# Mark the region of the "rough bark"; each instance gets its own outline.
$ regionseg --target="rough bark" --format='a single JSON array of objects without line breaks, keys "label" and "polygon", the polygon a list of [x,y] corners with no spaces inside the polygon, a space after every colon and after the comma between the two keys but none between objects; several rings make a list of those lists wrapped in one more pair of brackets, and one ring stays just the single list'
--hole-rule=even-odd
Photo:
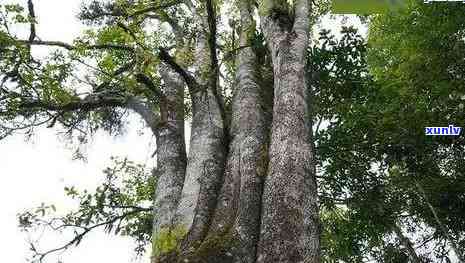
[{"label": "rough bark", "polygon": [[267,177],[265,179],[260,237],[257,262],[319,262],[319,234],[317,206],[316,183],[312,159],[312,152],[307,97],[307,90],[305,68],[306,50],[308,46],[309,34],[309,5],[308,0],[298,0],[295,7],[295,16],[288,15],[282,7],[287,3],[267,1],[262,6],[261,14],[262,28],[272,55],[274,74],[274,103],[271,142],[269,151],[270,159]]},{"label": "rough bark", "polygon": [[[240,3],[242,29],[240,39],[240,49],[238,53],[236,80],[237,84],[232,107],[232,116],[229,138],[226,131],[223,107],[218,91],[218,83],[211,78],[217,78],[211,38],[203,29],[212,27],[211,11],[207,19],[188,1],[188,6],[193,10],[197,23],[202,27],[196,37],[196,48],[194,73],[197,87],[189,87],[192,104],[192,124],[190,147],[181,199],[176,212],[176,226],[188,231],[183,240],[180,253],[176,256],[175,261],[187,259],[191,262],[208,262],[194,256],[201,250],[209,250],[208,246],[220,240],[216,238],[226,232],[234,241],[226,251],[216,245],[223,255],[227,251],[232,252],[233,262],[319,262],[319,228],[315,173],[312,152],[310,118],[308,111],[305,66],[310,24],[308,20],[309,5],[307,0],[301,0],[296,3],[295,16],[280,17],[272,7],[261,19],[264,33],[271,52],[274,84],[273,118],[270,147],[268,147],[269,133],[262,90],[258,82],[256,54],[250,44],[254,28],[250,3],[246,0]],[[230,140],[228,158],[226,162],[226,149]],[[214,256],[216,251],[210,251]]]},{"label": "rough bark", "polygon": [[226,167],[225,177],[211,230],[211,236],[226,234],[231,236],[233,245],[232,253],[234,262],[254,263],[256,259],[256,248],[258,241],[263,180],[266,170],[268,155],[268,139],[269,123],[265,111],[267,107],[263,94],[264,90],[272,91],[270,87],[265,87],[259,84],[257,57],[251,45],[255,31],[255,23],[252,17],[252,8],[249,1],[238,1],[241,18],[240,49],[237,55],[237,65],[235,91],[232,103],[232,115],[230,129],[230,135],[231,139]]},{"label": "rough bark", "polygon": [[158,127],[157,127],[160,122],[160,116],[158,113],[154,112],[150,105],[135,97],[132,97],[127,99],[126,106],[127,108],[132,110],[140,116],[151,130],[155,137],[158,133]]},{"label": "rough bark", "polygon": [[[175,213],[180,199],[184,182],[187,161],[184,134],[184,83],[178,74],[174,72],[165,65],[161,63],[160,71],[164,85],[163,93],[164,95],[164,101],[161,105],[161,113],[162,119],[156,136],[157,140],[157,167],[156,171],[157,183],[154,200],[154,211],[153,234],[154,249],[157,249],[157,243],[160,236],[160,232],[166,232],[162,235],[164,239],[173,230],[174,226]],[[153,251],[155,255],[159,251]]]},{"label": "rough bark", "polygon": [[190,231],[186,243],[191,244],[196,241],[201,241],[205,236],[211,221],[211,216],[216,205],[218,189],[221,185],[224,168],[225,150],[223,132],[223,124],[215,97],[211,91],[207,91],[207,95],[198,94],[194,95],[196,112],[193,115],[190,148],[186,173],[186,177],[181,201],[178,208],[178,223]]},{"label": "rough bark", "polygon": [[[189,232],[184,240],[183,248],[185,249],[198,246],[208,233],[216,203],[218,194],[223,178],[226,153],[224,122],[222,114],[222,105],[218,99],[217,86],[212,86],[211,78],[218,78],[212,73],[209,45],[206,34],[200,29],[196,42],[195,67],[195,74],[200,87],[199,91],[190,89],[193,112],[189,153],[184,186],[180,203],[177,212],[177,223]],[[196,15],[199,25],[205,25],[205,20]]]},{"label": "rough bark", "polygon": [[[220,68],[217,55],[217,33],[216,0],[196,1],[195,5],[189,0],[180,0],[188,7],[173,8],[177,1],[164,8],[153,7],[130,14],[122,11],[134,4],[130,0],[116,13],[102,12],[108,5],[91,7],[101,16],[112,17],[105,24],[117,23],[132,40],[128,46],[110,43],[84,46],[90,50],[120,50],[138,57],[151,51],[152,45],[159,42],[166,46],[155,48],[158,59],[143,62],[138,59],[117,70],[113,77],[126,73],[125,77],[136,80],[149,88],[135,96],[152,92],[158,99],[160,112],[156,113],[150,98],[122,97],[73,102],[63,106],[35,101],[22,106],[39,107],[52,111],[73,110],[84,106],[88,111],[104,106],[120,107],[126,106],[142,116],[157,138],[157,186],[154,202],[153,242],[154,248],[152,262],[207,262],[200,258],[195,258],[199,251],[210,251],[208,245],[220,240],[216,238],[226,232],[233,241],[229,247],[213,246],[208,262],[221,262],[215,255],[228,256],[231,261],[248,263],[263,262],[319,262],[318,212],[315,173],[312,150],[310,117],[308,111],[305,66],[309,35],[309,0],[296,0],[293,13],[289,10],[290,4],[285,0],[263,0],[264,11],[261,15],[262,28],[271,52],[273,73],[273,107],[268,106],[265,93],[270,91],[263,83],[256,51],[252,46],[255,29],[253,1],[239,0],[241,22],[240,45],[237,58],[236,89],[233,100],[231,127],[227,127],[223,99],[219,82]],[[146,38],[145,30],[131,30],[133,25],[144,27],[144,18],[151,18],[170,24],[175,36],[175,48],[168,46],[170,40],[164,38],[165,34],[158,35],[146,46],[143,42]],[[184,34],[190,35],[195,30],[195,61],[193,65],[183,64],[177,57],[170,54],[171,50],[179,51],[186,41]],[[192,105],[190,152],[187,157],[184,139],[184,85],[188,86]],[[55,41],[35,40],[35,28],[32,23],[29,41],[21,40],[17,43],[60,47],[70,50],[81,50],[77,46]],[[160,72],[164,87],[161,91],[150,79],[150,74],[142,74],[140,69],[149,69],[156,61],[161,61]],[[177,23],[178,18],[187,24],[185,32]],[[34,19],[32,1],[29,1],[29,14]],[[272,124],[266,111],[273,109]],[[168,244],[165,250],[157,248],[159,243]],[[137,90],[127,89],[128,94]],[[212,239],[205,238],[210,232]],[[129,27],[122,22],[131,23]],[[187,8],[192,12],[192,19]]]}]

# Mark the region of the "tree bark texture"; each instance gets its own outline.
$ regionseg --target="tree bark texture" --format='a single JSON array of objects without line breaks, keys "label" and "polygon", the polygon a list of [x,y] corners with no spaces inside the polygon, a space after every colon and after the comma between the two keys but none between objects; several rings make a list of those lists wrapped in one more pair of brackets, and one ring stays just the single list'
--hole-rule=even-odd
[{"label": "tree bark texture", "polygon": [[287,15],[276,12],[277,5],[283,7],[283,3],[274,3],[270,1],[262,12],[262,28],[270,50],[272,54],[274,74],[274,97],[273,120],[271,133],[270,158],[268,173],[265,181],[262,206],[260,238],[257,262],[319,262],[319,241],[318,212],[316,188],[316,181],[313,167],[312,157],[310,117],[308,113],[306,75],[305,62],[309,36],[309,4],[307,0],[296,1],[294,20]]},{"label": "tree bark texture", "polygon": [[154,210],[153,235],[155,243],[161,231],[167,234],[173,230],[176,210],[180,199],[184,183],[187,159],[184,135],[184,83],[177,73],[173,72],[170,68],[163,64],[160,64],[160,71],[164,85],[163,93],[165,94],[165,101],[161,106],[162,117],[161,122],[157,131],[157,168],[154,175],[157,176],[157,182],[154,200]]},{"label": "tree bark texture", "polygon": [[[193,115],[192,120],[190,144],[186,173],[186,177],[181,199],[177,213],[177,223],[189,231],[184,242],[184,249],[193,246],[198,246],[207,234],[212,220],[212,215],[216,206],[218,193],[222,183],[226,156],[226,140],[224,132],[224,122],[221,111],[221,106],[216,93],[218,88],[209,86],[209,78],[215,78],[218,76],[211,76],[211,70],[210,57],[208,49],[207,36],[204,34],[199,34],[196,45],[196,67],[195,72],[201,88],[198,92],[191,90],[192,109]],[[201,25],[205,23],[200,22]]]},{"label": "tree bark texture", "polygon": [[237,54],[237,62],[235,93],[233,98],[230,131],[230,144],[224,181],[221,191],[216,212],[210,233],[215,235],[226,233],[232,237],[233,243],[232,253],[234,262],[254,263],[256,259],[256,251],[259,235],[262,188],[268,161],[269,121],[267,117],[267,101],[264,92],[272,92],[272,87],[268,87],[259,81],[259,66],[257,62],[257,57],[251,45],[255,32],[255,22],[252,17],[252,8],[248,1],[242,1],[238,3],[241,20],[240,42],[238,46],[242,47]]},{"label": "tree bark texture", "polygon": [[[272,262],[319,262],[319,227],[317,197],[309,108],[307,95],[306,56],[309,40],[309,0],[300,0],[295,3],[294,11],[283,16],[270,5],[260,19],[271,59],[272,77],[261,66],[253,42],[256,35],[256,26],[253,16],[253,4],[248,1],[238,1],[237,6],[240,12],[239,48],[237,52],[234,90],[230,118],[226,118],[218,84],[213,78],[219,78],[215,62],[214,45],[206,28],[211,28],[212,15],[210,11],[206,20],[205,10],[187,1],[200,28],[196,34],[195,61],[192,66],[197,85],[195,89],[188,84],[192,109],[192,121],[189,152],[187,162],[183,162],[182,150],[185,146],[178,141],[182,136],[173,130],[161,129],[157,137],[159,152],[158,160],[160,176],[155,201],[155,213],[160,213],[154,223],[154,240],[167,225],[170,229],[183,228],[185,232],[173,255],[156,257],[152,262],[235,262],[239,263]],[[181,86],[175,73],[162,67],[162,79],[175,91]],[[162,120],[165,115],[172,120],[178,120],[181,113],[169,107],[168,113],[161,112]],[[201,249],[216,256],[196,256]],[[176,122],[176,131],[183,132],[180,122]],[[185,176],[181,171],[185,164]],[[272,80],[262,81],[269,76]],[[183,176],[182,191],[180,182]],[[180,160],[175,164],[170,162]]]}]

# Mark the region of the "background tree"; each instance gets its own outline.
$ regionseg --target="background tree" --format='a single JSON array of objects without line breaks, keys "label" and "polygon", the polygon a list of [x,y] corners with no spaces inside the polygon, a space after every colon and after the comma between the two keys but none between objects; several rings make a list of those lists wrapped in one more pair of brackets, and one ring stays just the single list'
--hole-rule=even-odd
[{"label": "background tree", "polygon": [[[208,0],[196,2],[186,1],[159,2],[153,1],[93,1],[84,5],[79,16],[90,28],[72,43],[44,40],[37,36],[34,3],[29,0],[25,9],[18,5],[2,5],[2,60],[1,115],[3,136],[22,130],[32,132],[34,127],[44,125],[66,129],[70,136],[88,137],[100,127],[112,132],[120,130],[129,109],[141,116],[157,139],[157,162],[152,235],[152,262],[159,262],[201,262],[222,260],[242,262],[267,262],[319,261],[319,243],[316,183],[312,160],[310,116],[307,111],[306,53],[310,34],[310,4],[305,0],[293,3],[268,1],[258,4],[263,29],[256,28],[252,14],[257,7],[252,3],[239,1],[230,5],[232,16],[240,14],[239,30],[224,27],[218,14],[226,5]],[[184,116],[191,115],[191,134],[188,159],[184,140]],[[47,60],[34,58],[34,46],[47,46],[55,48]],[[23,39],[10,29],[19,24],[29,25],[29,35]],[[94,222],[85,220],[72,225],[87,231]],[[102,210],[84,207],[95,197],[81,197],[83,210]],[[235,220],[222,225],[222,214],[231,214]],[[37,252],[40,261],[45,253]],[[184,88],[189,96],[184,99]],[[115,215],[108,225],[119,217]]]},{"label": "background tree", "polygon": [[[449,251],[453,250],[459,260],[463,261],[461,245],[463,233],[459,226],[463,216],[458,207],[463,207],[463,190],[454,190],[463,187],[463,135],[456,137],[433,137],[425,136],[424,126],[463,126],[463,79],[461,74],[463,58],[463,20],[461,16],[464,8],[460,5],[429,5],[413,2],[408,9],[399,14],[385,14],[371,18],[368,45],[349,45],[346,51],[339,53],[340,48],[335,41],[324,32],[323,44],[337,46],[329,51],[323,51],[326,62],[321,63],[323,74],[319,73],[322,80],[315,86],[322,87],[323,97],[316,100],[331,105],[322,109],[322,119],[329,121],[329,127],[317,135],[317,155],[320,160],[324,176],[320,180],[320,191],[324,191],[322,205],[328,202],[329,208],[337,206],[328,212],[327,218],[342,221],[339,227],[330,224],[329,230],[337,237],[341,247],[328,242],[328,249],[334,253],[344,253],[345,260],[357,260],[356,256],[371,255],[379,261],[405,262],[407,257],[413,262],[448,262]],[[344,224],[353,224],[358,227],[353,231],[348,231]],[[335,64],[333,73],[324,66],[329,65]],[[445,223],[452,215],[454,223]],[[348,211],[340,209],[341,201]],[[448,211],[439,216],[441,209]]]}]

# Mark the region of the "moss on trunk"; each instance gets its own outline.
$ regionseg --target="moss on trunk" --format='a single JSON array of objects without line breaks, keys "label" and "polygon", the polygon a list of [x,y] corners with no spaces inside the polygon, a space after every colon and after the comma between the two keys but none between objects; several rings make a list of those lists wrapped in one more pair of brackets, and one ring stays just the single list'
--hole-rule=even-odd
[{"label": "moss on trunk", "polygon": [[166,233],[166,235],[160,236],[155,243],[158,244],[155,251],[157,251],[152,257],[152,263],[215,263],[219,262],[226,263],[233,263],[233,255],[231,252],[235,244],[234,239],[230,233],[216,235],[207,237],[201,244],[194,249],[191,250],[187,249],[182,249],[182,242],[178,239],[174,233]]}]

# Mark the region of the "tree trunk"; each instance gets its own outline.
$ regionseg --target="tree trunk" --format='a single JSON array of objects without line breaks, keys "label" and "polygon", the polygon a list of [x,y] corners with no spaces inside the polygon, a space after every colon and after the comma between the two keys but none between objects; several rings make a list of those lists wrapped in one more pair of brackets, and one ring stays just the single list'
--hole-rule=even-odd
[{"label": "tree trunk", "polygon": [[[287,14],[284,20],[275,14],[275,9],[271,8],[261,17],[263,31],[271,53],[274,91],[273,107],[267,105],[266,94],[272,89],[263,84],[271,81],[260,82],[263,78],[252,41],[255,36],[255,24],[252,17],[253,10],[249,1],[238,1],[241,18],[240,46],[237,58],[236,85],[232,104],[231,123],[228,129],[219,94],[216,78],[211,39],[202,28],[197,33],[194,72],[200,90],[189,89],[193,112],[190,146],[182,195],[176,212],[175,227],[182,230],[182,240],[170,255],[159,257],[159,262],[242,262],[246,263],[265,262],[319,262],[319,226],[315,172],[312,153],[311,128],[307,100],[306,61],[309,33],[309,0],[301,0],[296,3],[295,15]],[[204,28],[211,26],[211,12],[208,20],[201,16],[202,11],[188,3],[198,24]],[[273,108],[272,119],[267,116],[267,111]]]},{"label": "tree trunk", "polygon": [[264,34],[272,54],[274,74],[274,101],[271,143],[269,152],[270,158],[269,168],[264,187],[260,238],[257,262],[319,262],[319,241],[318,212],[315,175],[313,166],[308,107],[305,63],[309,37],[309,5],[308,0],[300,0],[296,2],[295,11],[295,16],[287,15],[284,7],[288,3],[268,0],[262,8],[261,20]]},{"label": "tree trunk", "polygon": [[460,251],[458,246],[455,241],[450,235],[447,228],[446,227],[442,222],[439,217],[436,211],[436,210],[429,201],[427,195],[425,191],[419,182],[415,181],[415,184],[419,192],[419,194],[420,198],[424,199],[436,222],[440,230],[444,236],[450,244],[452,249],[456,255],[459,261],[459,263],[461,263],[465,262],[465,260],[463,257],[462,251]]},{"label": "tree trunk", "polygon": [[266,99],[265,92],[272,92],[272,87],[268,87],[259,82],[260,77],[259,66],[257,62],[257,56],[251,46],[255,33],[255,23],[252,17],[252,8],[249,1],[238,1],[241,18],[240,47],[237,57],[237,62],[235,92],[232,103],[232,113],[230,129],[230,138],[231,138],[224,182],[212,226],[211,235],[229,235],[232,239],[232,247],[233,262],[252,263],[256,261],[256,251],[259,234],[261,203],[263,180],[266,173],[268,158],[269,119],[266,112],[269,103]]},{"label": "tree trunk", "polygon": [[169,237],[174,234],[174,222],[176,209],[180,200],[185,178],[186,164],[187,160],[184,133],[184,83],[179,76],[165,65],[161,63],[160,68],[160,72],[165,85],[163,92],[165,96],[164,101],[161,105],[161,122],[156,134],[157,142],[157,168],[154,175],[157,176],[157,182],[154,200],[154,218],[152,234],[153,236],[153,255],[155,256],[161,252],[160,238],[176,238],[175,236]]},{"label": "tree trunk", "polygon": [[[177,218],[177,224],[188,231],[183,247],[186,249],[193,247],[198,247],[207,234],[212,220],[212,216],[217,202],[217,196],[223,180],[226,152],[226,140],[224,130],[224,121],[222,115],[220,102],[216,93],[218,88],[209,86],[210,82],[210,78],[217,78],[217,76],[212,76],[209,52],[207,38],[204,33],[200,33],[197,39],[196,48],[196,68],[195,73],[201,88],[201,91],[190,90],[191,95],[193,116],[191,130],[190,148],[186,172],[186,178],[183,189],[181,201],[178,207]],[[202,21],[198,24],[204,24]]]},{"label": "tree trunk", "polygon": [[396,222],[394,226],[394,231],[398,238],[402,244],[406,249],[409,257],[412,263],[421,263],[424,262],[420,259],[412,245],[412,244],[408,238],[403,234],[398,222]]}]

